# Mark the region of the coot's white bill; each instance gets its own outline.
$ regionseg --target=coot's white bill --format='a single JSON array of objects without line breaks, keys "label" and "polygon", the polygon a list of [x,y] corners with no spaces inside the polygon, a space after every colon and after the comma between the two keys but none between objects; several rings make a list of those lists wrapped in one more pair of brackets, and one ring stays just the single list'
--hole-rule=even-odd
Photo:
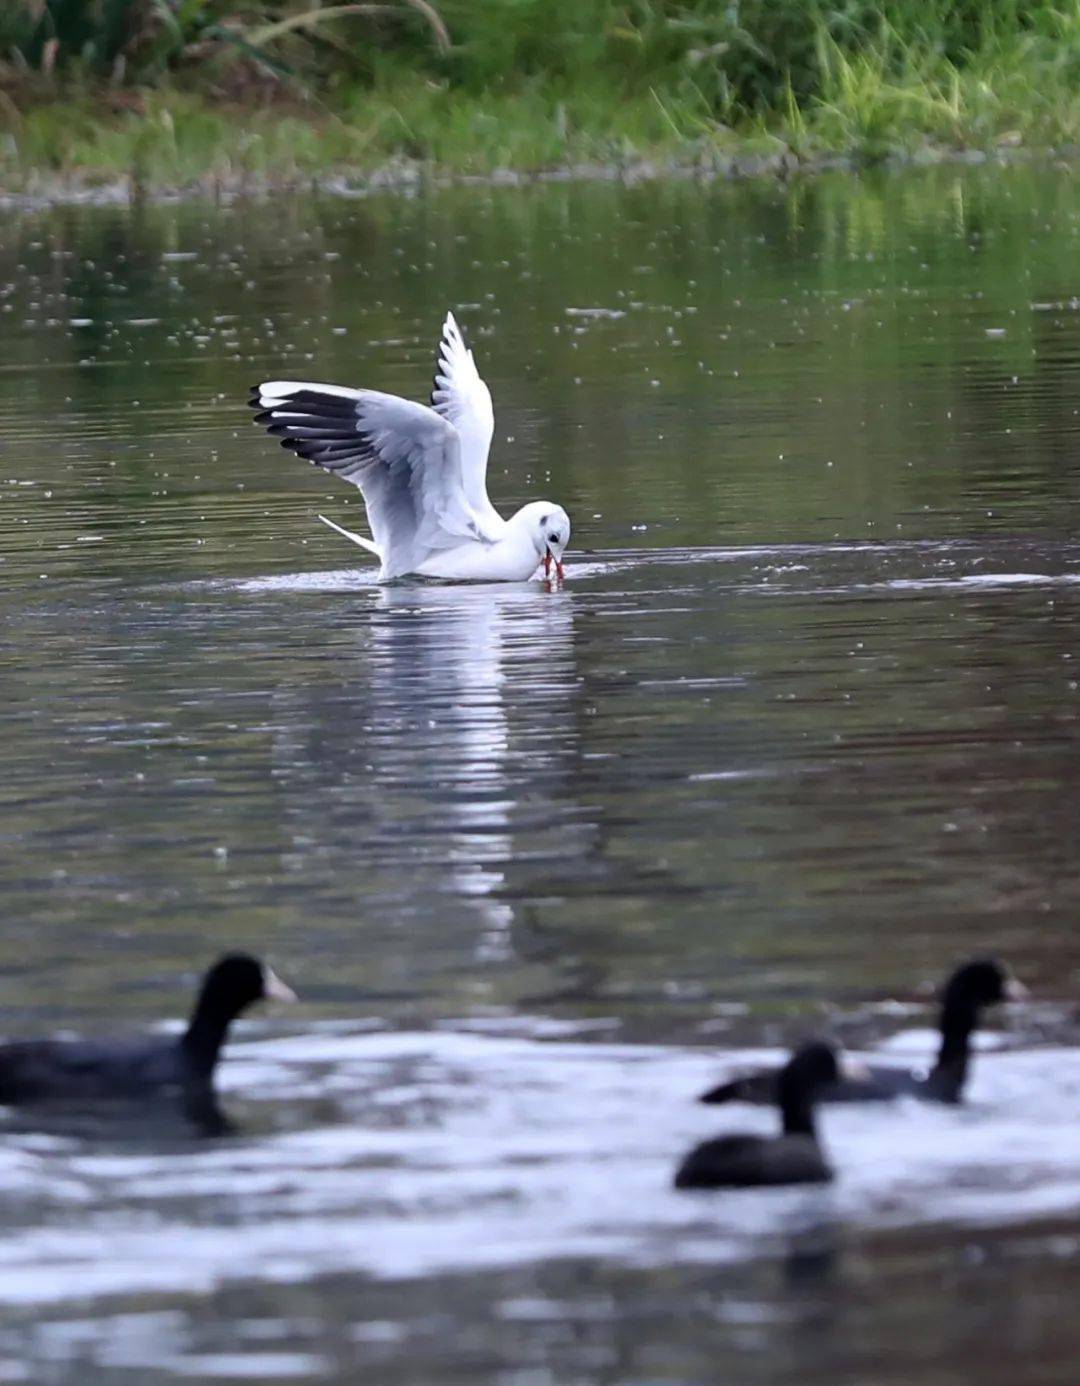
[{"label": "coot's white bill", "polygon": [[563,576],[562,556],[570,535],[570,519],[561,507],[545,500],[525,504],[507,522],[492,506],[486,491],[487,461],[494,425],[491,397],[451,313],[446,314],[430,407],[376,391],[289,380],[267,381],[253,388],[251,402],[257,421],[301,457],[356,484],[363,495],[372,536],[371,540],[321,517],[330,527],[380,558],[380,581],[407,574],[462,580],[525,581],[543,564],[545,575]]},{"label": "coot's white bill", "polygon": [[286,1003],[295,1003],[298,999],[296,992],[279,978],[268,965],[263,964],[263,981],[264,995],[267,999],[271,999]]}]

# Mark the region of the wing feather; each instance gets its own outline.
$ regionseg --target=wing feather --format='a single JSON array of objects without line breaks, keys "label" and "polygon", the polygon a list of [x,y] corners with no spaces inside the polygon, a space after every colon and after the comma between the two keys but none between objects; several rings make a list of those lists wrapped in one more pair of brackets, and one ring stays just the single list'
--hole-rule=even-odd
[{"label": "wing feather", "polygon": [[494,428],[493,406],[490,393],[476,366],[472,352],[467,346],[453,314],[448,311],[443,327],[431,397],[431,408],[455,425],[461,440],[462,471],[465,494],[476,513],[490,523],[501,524],[501,519],[491,506],[486,489],[486,469]]},{"label": "wing feather", "polygon": [[310,462],[359,486],[364,498],[373,537],[383,564],[384,578],[414,570],[433,551],[454,547],[466,540],[489,541],[498,535],[489,534],[468,500],[462,476],[461,438],[453,422],[431,408],[375,391],[291,381],[271,381],[254,387],[250,401],[258,421],[286,447]]}]

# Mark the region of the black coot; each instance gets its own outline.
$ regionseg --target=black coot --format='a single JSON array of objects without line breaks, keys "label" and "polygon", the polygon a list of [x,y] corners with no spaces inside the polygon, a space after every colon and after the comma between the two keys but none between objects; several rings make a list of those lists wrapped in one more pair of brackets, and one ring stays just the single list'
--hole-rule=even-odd
[{"label": "black coot", "polygon": [[[1027,995],[1026,990],[996,959],[971,961],[955,970],[945,985],[940,1014],[941,1043],[935,1064],[927,1074],[889,1066],[867,1065],[861,1077],[842,1077],[817,1094],[821,1102],[856,1102],[891,1100],[905,1095],[946,1103],[960,1102],[969,1067],[971,1038],[985,1007]],[[761,1070],[740,1076],[706,1092],[699,1100],[712,1105],[736,1100],[757,1103],[776,1102],[777,1070]]]},{"label": "black coot", "polygon": [[677,1189],[779,1185],[828,1182],[833,1176],[816,1138],[812,1106],[824,1087],[837,1081],[841,1072],[835,1049],[816,1041],[800,1048],[774,1077],[774,1093],[782,1114],[783,1133],[772,1137],[749,1135],[730,1135],[702,1143],[687,1155],[674,1176]]},{"label": "black coot", "polygon": [[267,966],[251,956],[237,953],[223,957],[206,973],[189,1026],[181,1037],[157,1037],[138,1040],[63,1040],[23,1041],[0,1045],[0,1105],[147,1097],[172,1090],[187,1096],[193,1111],[202,1110],[212,1089],[213,1073],[230,1023],[252,1004],[264,998],[294,1001],[296,996]]}]

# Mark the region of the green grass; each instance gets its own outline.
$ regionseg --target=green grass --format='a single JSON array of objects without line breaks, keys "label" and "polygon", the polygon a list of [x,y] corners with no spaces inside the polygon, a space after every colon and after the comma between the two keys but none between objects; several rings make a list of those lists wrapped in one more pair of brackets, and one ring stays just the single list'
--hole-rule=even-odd
[{"label": "green grass", "polygon": [[951,150],[1015,144],[1042,147],[1080,144],[1080,0],[1037,1],[879,0],[827,5],[818,0],[487,0],[402,1],[359,14],[308,1],[155,0],[18,0],[0,16],[0,185],[27,189],[47,178],[91,182],[130,177],[142,185],[171,186],[210,180],[291,182],[338,171],[362,175],[404,160],[452,172],[531,171],[584,163],[719,163],[741,153],[787,153],[807,161],[838,153],[865,160],[926,149]]}]

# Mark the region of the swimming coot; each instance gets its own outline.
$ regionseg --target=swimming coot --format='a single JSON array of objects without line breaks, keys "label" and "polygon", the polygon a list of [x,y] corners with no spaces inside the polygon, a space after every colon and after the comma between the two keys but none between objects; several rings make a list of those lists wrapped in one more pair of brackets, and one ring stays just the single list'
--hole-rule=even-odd
[{"label": "swimming coot", "polygon": [[21,1041],[0,1045],[0,1104],[9,1105],[55,1101],[74,1101],[142,1097],[173,1090],[192,1096],[210,1091],[214,1070],[230,1023],[252,1004],[262,999],[295,1000],[295,994],[276,977],[269,967],[249,955],[237,953],[224,956],[206,973],[190,1023],[181,1037],[164,1036],[135,1040],[63,1040]]},{"label": "swimming coot", "polygon": [[[943,991],[940,1018],[941,1043],[936,1061],[930,1072],[922,1073],[902,1068],[868,1064],[862,1077],[843,1077],[820,1090],[818,1100],[824,1102],[858,1102],[891,1100],[905,1095],[945,1103],[960,1102],[969,1067],[971,1037],[979,1023],[983,1008],[1003,1001],[1020,999],[1028,992],[996,959],[973,960],[954,970]],[[703,1094],[699,1100],[712,1105],[736,1100],[757,1103],[776,1102],[777,1070],[758,1070],[725,1082]]]},{"label": "swimming coot", "polygon": [[689,1153],[678,1168],[674,1181],[678,1189],[762,1186],[828,1182],[834,1177],[817,1141],[812,1106],[823,1088],[839,1080],[841,1067],[836,1052],[829,1044],[814,1042],[799,1048],[774,1078],[774,1093],[782,1114],[783,1133],[775,1136],[731,1135],[704,1142]]}]

